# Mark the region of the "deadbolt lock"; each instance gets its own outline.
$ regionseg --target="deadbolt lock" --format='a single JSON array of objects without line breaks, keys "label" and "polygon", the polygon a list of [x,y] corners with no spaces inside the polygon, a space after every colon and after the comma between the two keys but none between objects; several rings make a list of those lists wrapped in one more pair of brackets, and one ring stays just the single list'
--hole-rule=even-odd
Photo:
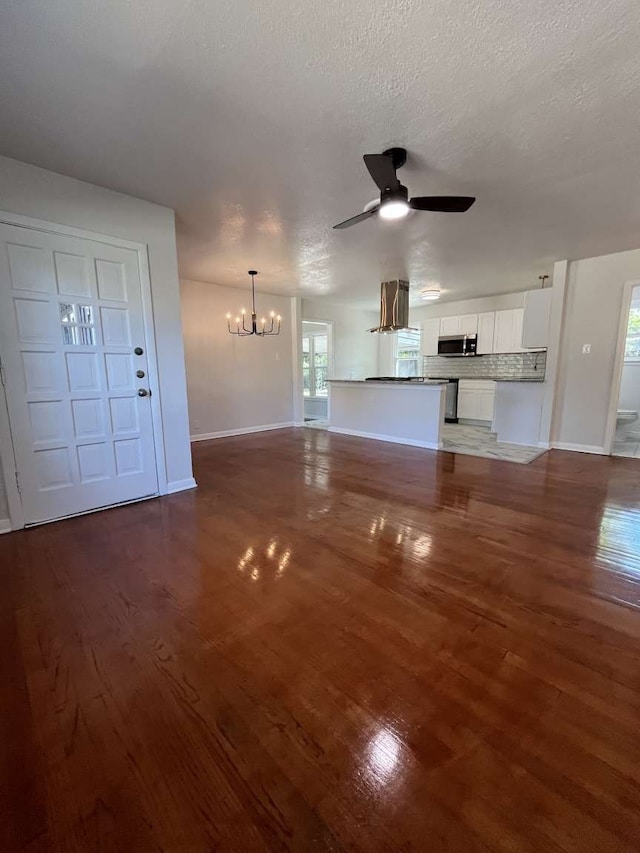
[{"label": "deadbolt lock", "polygon": [[134,352],[135,354],[139,356],[143,354],[143,349],[140,347],[135,347]]},{"label": "deadbolt lock", "polygon": [[136,373],[136,377],[139,378],[144,378],[145,374],[146,373],[142,370],[138,370]]}]

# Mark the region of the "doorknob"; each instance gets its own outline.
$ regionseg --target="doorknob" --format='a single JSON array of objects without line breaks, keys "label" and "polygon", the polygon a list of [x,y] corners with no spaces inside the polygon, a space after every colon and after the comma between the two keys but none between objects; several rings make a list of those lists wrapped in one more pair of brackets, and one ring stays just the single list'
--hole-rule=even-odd
[{"label": "doorknob", "polygon": [[137,370],[136,373],[136,377],[139,378],[144,378],[145,374],[146,373],[142,370]]},{"label": "doorknob", "polygon": [[151,392],[146,389],[142,388],[140,388],[137,393],[138,393],[138,396],[143,397],[150,396]]}]

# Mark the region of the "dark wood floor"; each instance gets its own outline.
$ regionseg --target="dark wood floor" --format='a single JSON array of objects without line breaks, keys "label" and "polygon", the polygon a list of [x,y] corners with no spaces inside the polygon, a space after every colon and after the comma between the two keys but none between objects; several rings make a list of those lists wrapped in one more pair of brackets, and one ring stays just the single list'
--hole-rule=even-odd
[{"label": "dark wood floor", "polygon": [[635,851],[640,848],[640,461],[552,452],[528,466],[419,450],[299,428],[194,445],[198,490],[0,537],[1,750],[0,810],[2,851],[253,851],[265,850],[460,851]]}]

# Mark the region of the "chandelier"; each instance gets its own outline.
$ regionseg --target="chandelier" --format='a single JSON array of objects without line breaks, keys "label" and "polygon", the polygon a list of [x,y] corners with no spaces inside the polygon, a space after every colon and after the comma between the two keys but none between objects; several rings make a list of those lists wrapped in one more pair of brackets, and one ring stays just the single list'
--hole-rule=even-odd
[{"label": "chandelier", "polygon": [[231,314],[227,313],[228,330],[230,334],[240,336],[247,336],[252,335],[263,336],[274,336],[280,334],[281,318],[280,314],[276,316],[274,311],[270,311],[270,324],[268,327],[266,318],[262,317],[260,323],[261,328],[258,328],[257,316],[255,304],[255,277],[259,272],[255,270],[249,270],[248,273],[251,277],[252,283],[252,300],[251,323],[250,329],[246,327],[245,322],[246,313],[243,307],[241,313],[241,317],[236,315],[235,322],[236,329],[232,329],[231,322]]}]

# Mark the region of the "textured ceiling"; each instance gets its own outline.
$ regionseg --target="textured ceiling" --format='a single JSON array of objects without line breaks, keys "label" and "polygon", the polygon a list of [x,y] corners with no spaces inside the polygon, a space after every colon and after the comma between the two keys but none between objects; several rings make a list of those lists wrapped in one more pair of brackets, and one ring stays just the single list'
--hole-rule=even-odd
[{"label": "textured ceiling", "polygon": [[[415,289],[437,280],[450,300],[528,288],[558,259],[593,255],[640,246],[640,11],[633,0],[348,0],[108,0],[7,0],[0,9],[0,153],[175,208],[181,276],[247,288],[249,266],[261,270],[261,289],[377,304],[379,280],[407,275]],[[345,231],[332,231],[331,225],[360,211],[377,193],[360,155],[404,144],[411,156],[400,176],[412,194],[476,194],[477,203],[467,215],[413,214],[410,221],[390,224],[371,220]]]}]

